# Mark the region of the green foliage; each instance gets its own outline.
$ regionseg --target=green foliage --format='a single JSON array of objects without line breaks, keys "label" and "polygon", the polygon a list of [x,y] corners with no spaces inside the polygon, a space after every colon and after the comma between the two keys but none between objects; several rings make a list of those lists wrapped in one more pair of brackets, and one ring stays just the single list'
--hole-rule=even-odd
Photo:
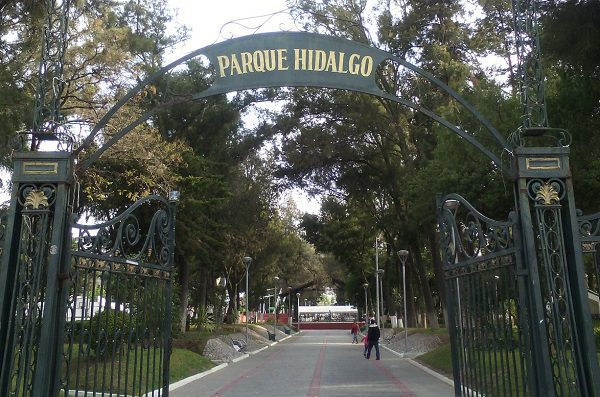
[{"label": "green foliage", "polygon": [[600,45],[597,39],[600,28],[597,22],[600,17],[600,3],[596,1],[584,1],[580,2],[561,2],[548,9],[543,21],[542,42],[542,50],[544,65],[548,76],[546,89],[549,119],[552,126],[567,129],[572,137],[570,160],[577,206],[587,214],[599,211],[600,207],[597,198],[600,191],[600,118]]},{"label": "green foliage", "polygon": [[[98,393],[105,391],[107,395],[109,390],[120,395],[133,395],[139,393],[151,393],[155,387],[160,385],[152,384],[162,377],[162,366],[157,364],[148,371],[139,371],[139,353],[132,349],[124,354],[118,365],[111,366],[93,357],[89,357],[79,351],[79,346],[74,344],[70,366],[62,366],[63,378],[69,380],[69,384],[73,390],[77,384],[81,390],[88,390],[90,379],[82,374],[92,374],[98,371],[105,371],[103,381],[95,384],[99,387],[94,391]],[[177,340],[170,357],[169,384],[202,372],[215,366],[211,361],[193,349],[177,346]],[[66,374],[66,370],[71,371]]]},{"label": "green foliage", "polygon": [[116,354],[121,350],[122,346],[127,344],[130,337],[130,333],[136,334],[139,330],[135,329],[136,323],[135,318],[126,312],[110,309],[106,309],[98,313],[89,321],[89,330],[91,337],[91,347],[97,357],[110,357]]},{"label": "green foliage", "polygon": [[429,352],[419,356],[416,360],[437,371],[445,374],[451,376],[452,374],[451,345],[447,343]]},{"label": "green foliage", "polygon": [[169,383],[172,383],[200,373],[214,367],[214,363],[209,359],[191,350],[185,349],[174,348],[170,358],[170,362]]},{"label": "green foliage", "polygon": [[66,333],[72,337],[72,340],[78,341],[81,335],[85,333],[86,329],[88,332],[91,328],[90,320],[77,320],[79,321],[67,322],[66,327]]}]

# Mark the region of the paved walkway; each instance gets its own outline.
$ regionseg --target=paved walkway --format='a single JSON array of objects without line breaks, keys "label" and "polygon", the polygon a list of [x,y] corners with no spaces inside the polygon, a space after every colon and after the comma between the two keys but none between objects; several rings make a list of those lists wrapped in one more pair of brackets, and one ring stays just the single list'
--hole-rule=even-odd
[{"label": "paved walkway", "polygon": [[420,396],[453,396],[453,388],[449,380],[423,368],[409,359],[402,358],[390,351],[382,349],[382,359],[378,361],[374,359],[374,351],[370,361],[363,357],[363,346],[350,343],[350,339],[347,331],[328,330],[330,331],[304,331],[277,343],[242,360],[229,364],[207,374],[199,375],[199,379],[182,381],[171,386],[170,396],[175,397],[243,397],[289,397],[293,396],[324,397],[363,397],[372,395],[377,397]]}]

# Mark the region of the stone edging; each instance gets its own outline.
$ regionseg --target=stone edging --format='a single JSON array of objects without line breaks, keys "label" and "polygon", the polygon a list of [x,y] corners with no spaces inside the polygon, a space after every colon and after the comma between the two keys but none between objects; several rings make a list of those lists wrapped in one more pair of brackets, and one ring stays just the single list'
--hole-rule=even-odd
[{"label": "stone edging", "polygon": [[[172,391],[199,379],[207,375],[211,374],[224,368],[230,364],[228,363],[223,363],[208,370],[178,381],[173,383],[169,385],[169,391]],[[247,353],[242,356],[232,359],[232,363],[238,362],[250,356],[258,353],[280,342],[292,337],[294,335],[289,335],[284,337],[279,341],[275,341],[269,345],[252,352]]]}]

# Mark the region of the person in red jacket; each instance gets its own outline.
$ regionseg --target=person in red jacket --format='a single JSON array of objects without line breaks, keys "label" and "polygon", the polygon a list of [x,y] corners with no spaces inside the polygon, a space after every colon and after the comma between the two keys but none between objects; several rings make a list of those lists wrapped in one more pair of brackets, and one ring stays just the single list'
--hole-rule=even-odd
[{"label": "person in red jacket", "polygon": [[353,334],[353,338],[352,343],[357,343],[358,345],[358,341],[357,336],[359,331],[359,327],[356,321],[352,324],[351,331],[352,336]]},{"label": "person in red jacket", "polygon": [[370,319],[370,324],[368,330],[367,336],[369,343],[368,351],[366,357],[369,360],[372,348],[375,347],[376,355],[376,360],[380,360],[380,353],[379,346],[378,342],[380,337],[380,330],[374,319]]}]

